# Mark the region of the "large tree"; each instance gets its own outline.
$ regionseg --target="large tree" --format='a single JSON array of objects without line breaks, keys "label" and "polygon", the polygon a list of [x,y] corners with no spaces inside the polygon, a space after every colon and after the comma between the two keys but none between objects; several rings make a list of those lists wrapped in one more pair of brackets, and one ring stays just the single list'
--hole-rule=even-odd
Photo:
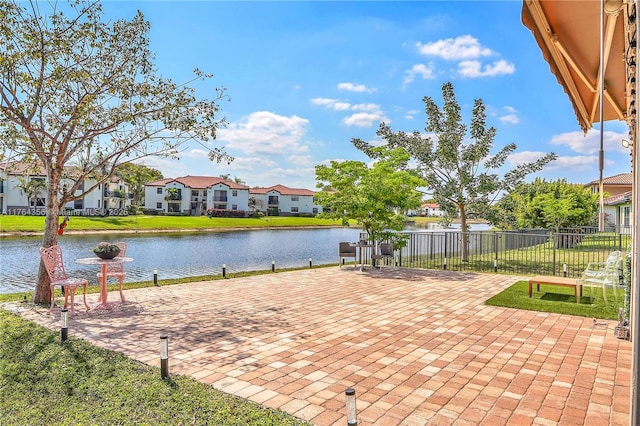
[{"label": "large tree", "polygon": [[143,206],[144,204],[145,186],[147,183],[159,180],[163,178],[162,173],[158,170],[146,166],[141,164],[125,163],[118,166],[116,174],[128,184],[132,195],[132,204],[135,206]]},{"label": "large tree", "polygon": [[391,149],[386,146],[373,148],[368,152],[377,159],[371,166],[359,161],[331,161],[329,165],[316,165],[316,180],[321,191],[316,194],[317,203],[323,206],[323,212],[318,216],[341,220],[345,226],[351,220],[355,220],[374,242],[388,239],[393,235],[393,231],[400,231],[405,227],[405,211],[419,207],[422,195],[416,188],[424,185],[424,181],[413,172],[405,169],[410,155],[402,148]]},{"label": "large tree", "polygon": [[[207,146],[225,120],[217,117],[219,110],[218,102],[226,97],[223,89],[215,89],[213,100],[196,98],[195,90],[189,86],[195,80],[208,80],[211,76],[196,70],[193,80],[181,85],[158,75],[149,46],[150,25],[139,11],[131,20],[102,21],[102,12],[99,2],[81,0],[68,3],[0,0],[0,151],[5,158],[37,164],[45,170],[47,185],[46,219],[42,246],[48,247],[57,243],[58,216],[61,206],[92,191],[112,176],[118,164],[151,155],[175,154],[179,145],[188,140],[195,140]],[[34,296],[34,302],[45,302],[50,299],[49,278],[41,264]],[[231,159],[221,148],[210,148],[210,158],[218,161]],[[68,166],[77,165],[72,175],[72,184],[60,185]],[[81,190],[81,186],[87,182],[95,182]]]},{"label": "large tree", "polygon": [[[481,99],[475,100],[471,118],[469,137],[467,140],[467,126],[463,123],[460,107],[455,96],[453,85],[448,82],[442,86],[443,104],[441,109],[431,97],[424,97],[426,116],[426,136],[416,131],[410,134],[401,131],[395,132],[387,125],[382,123],[377,133],[383,139],[392,147],[401,147],[406,149],[417,164],[417,169],[426,182],[426,186],[442,210],[450,217],[459,215],[462,233],[462,261],[468,261],[467,229],[467,216],[472,215],[483,218],[491,204],[495,202],[499,195],[509,191],[529,174],[540,170],[548,163],[557,157],[554,153],[547,154],[532,162],[522,164],[500,176],[499,172],[509,155],[517,149],[514,143],[506,145],[495,154],[491,154],[497,129],[487,126],[485,106]],[[372,146],[360,140],[355,144],[366,152],[370,150]]]},{"label": "large tree", "polygon": [[598,194],[592,194],[589,189],[579,184],[570,184],[564,179],[553,181],[537,178],[533,182],[520,184],[502,198],[492,208],[490,213],[487,217],[493,225],[508,229],[523,228],[554,228],[558,233],[561,227],[574,227],[595,225],[597,220],[598,204],[597,205]]},{"label": "large tree", "polygon": [[34,207],[34,208],[38,206],[38,200],[41,200],[45,197],[41,196],[46,192],[46,182],[41,179],[32,179],[28,177],[21,177],[17,179],[19,182],[15,188],[19,189],[22,195],[24,195],[27,199],[27,203],[29,207]]}]

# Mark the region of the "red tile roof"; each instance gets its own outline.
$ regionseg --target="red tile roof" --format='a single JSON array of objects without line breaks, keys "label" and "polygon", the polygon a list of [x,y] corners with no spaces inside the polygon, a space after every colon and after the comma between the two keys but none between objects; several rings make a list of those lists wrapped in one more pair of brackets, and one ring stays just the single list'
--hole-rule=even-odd
[{"label": "red tile roof", "polygon": [[624,193],[614,195],[606,198],[604,198],[603,203],[606,205],[615,205],[624,204],[631,201],[632,190]]},{"label": "red tile roof", "polygon": [[[603,178],[603,185],[632,185],[633,181],[633,173],[625,173],[607,177]],[[599,185],[599,180],[593,180],[584,186],[588,186]]]},{"label": "red tile roof", "polygon": [[427,207],[431,208],[436,209],[440,207],[439,204],[435,203],[425,203],[420,207],[424,208]]},{"label": "red tile roof", "polygon": [[38,165],[34,166],[33,164],[15,161],[0,163],[0,169],[5,171],[6,175],[19,175],[42,176],[47,176],[42,166]]},{"label": "red tile roof", "polygon": [[274,191],[278,192],[282,195],[287,195],[310,196],[314,196],[315,192],[307,189],[295,188],[290,188],[283,185],[278,184],[270,187],[264,188],[250,188],[249,191],[250,194],[265,194],[271,191]]},{"label": "red tile roof", "polygon": [[233,181],[225,180],[220,177],[204,176],[194,176],[188,175],[183,177],[173,178],[168,178],[146,184],[149,186],[164,186],[172,182],[177,182],[189,188],[196,189],[205,189],[221,183],[232,189],[248,189],[248,186],[239,184]]}]

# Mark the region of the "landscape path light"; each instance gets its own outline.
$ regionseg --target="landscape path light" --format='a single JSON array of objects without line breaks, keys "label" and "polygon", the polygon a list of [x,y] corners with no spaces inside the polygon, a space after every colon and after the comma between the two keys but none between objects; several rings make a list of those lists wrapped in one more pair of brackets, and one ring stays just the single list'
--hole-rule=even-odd
[{"label": "landscape path light", "polygon": [[68,338],[68,309],[65,308],[61,310],[61,342],[65,342]]},{"label": "landscape path light", "polygon": [[345,393],[346,395],[346,400],[347,422],[347,426],[356,426],[357,424],[356,412],[355,393],[355,389],[350,387],[346,389]]},{"label": "landscape path light", "polygon": [[167,334],[161,334],[160,339],[160,343],[161,343],[160,347],[161,363],[161,378],[163,379],[168,378],[168,338]]}]

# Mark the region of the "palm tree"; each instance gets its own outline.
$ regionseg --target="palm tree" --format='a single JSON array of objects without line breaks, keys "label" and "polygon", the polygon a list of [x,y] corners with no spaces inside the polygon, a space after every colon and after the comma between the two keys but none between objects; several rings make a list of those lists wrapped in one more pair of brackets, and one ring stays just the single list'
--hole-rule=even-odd
[{"label": "palm tree", "polygon": [[19,184],[14,187],[19,189],[22,195],[26,196],[29,207],[35,207],[39,198],[43,198],[39,195],[47,188],[46,182],[42,179],[29,179],[26,177],[22,178],[18,178]]}]

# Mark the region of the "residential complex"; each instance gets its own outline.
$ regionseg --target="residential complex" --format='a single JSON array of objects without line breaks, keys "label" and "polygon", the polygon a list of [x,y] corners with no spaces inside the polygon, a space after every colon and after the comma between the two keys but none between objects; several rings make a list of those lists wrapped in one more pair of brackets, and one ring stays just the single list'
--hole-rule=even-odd
[{"label": "residential complex", "polygon": [[[616,230],[617,232],[630,234],[631,230],[632,214],[631,216],[632,191],[633,173],[624,173],[604,178],[603,179],[603,192],[609,195],[604,199],[604,210],[606,223],[608,227]],[[599,193],[599,180],[595,180],[583,185],[591,190],[592,194]]]},{"label": "residential complex", "polygon": [[[10,163],[0,163],[0,204],[2,214],[31,215],[44,215],[46,202],[46,174],[40,169],[29,168],[23,163],[12,162]],[[96,190],[90,192],[80,199],[67,203],[63,208],[65,214],[89,216],[102,215],[124,215],[131,204],[131,196],[128,185],[119,178],[114,176],[108,182],[98,185]],[[85,188],[90,188],[96,184],[96,180],[86,179],[81,184],[76,193],[81,194]],[[61,188],[73,184],[72,179],[61,179]],[[69,172],[73,174],[73,168]]]},{"label": "residential complex", "polygon": [[228,210],[242,212],[260,211],[268,215],[276,215],[287,216],[304,214],[315,215],[322,211],[321,206],[317,205],[314,200],[315,192],[307,189],[290,188],[283,185],[276,185],[266,188],[253,188],[228,180],[219,177],[197,176],[186,176],[170,179],[165,179],[150,183],[145,186],[145,210],[172,213],[181,213],[191,215],[204,215],[211,209]]}]

